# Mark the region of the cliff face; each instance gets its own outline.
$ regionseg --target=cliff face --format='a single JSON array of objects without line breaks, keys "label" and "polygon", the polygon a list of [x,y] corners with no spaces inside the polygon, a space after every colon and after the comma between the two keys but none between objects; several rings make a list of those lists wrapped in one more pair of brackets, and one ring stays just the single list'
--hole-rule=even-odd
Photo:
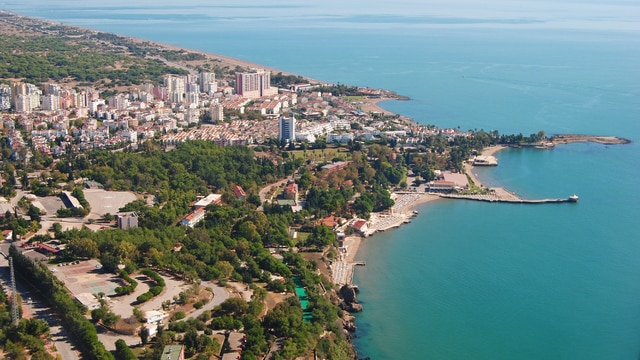
[{"label": "cliff face", "polygon": [[362,305],[358,303],[357,298],[358,287],[351,285],[343,285],[339,291],[339,295],[342,300],[340,303],[340,307],[344,310],[352,313],[357,312],[362,312]]}]

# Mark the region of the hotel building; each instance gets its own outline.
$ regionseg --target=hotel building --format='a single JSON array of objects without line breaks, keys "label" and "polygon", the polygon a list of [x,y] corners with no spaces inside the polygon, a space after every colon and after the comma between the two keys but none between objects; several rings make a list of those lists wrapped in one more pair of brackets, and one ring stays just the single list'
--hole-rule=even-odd
[{"label": "hotel building", "polygon": [[255,69],[251,72],[247,73],[236,73],[235,93],[243,97],[253,99],[262,97],[276,95],[279,89],[270,87],[270,73],[261,69]]}]

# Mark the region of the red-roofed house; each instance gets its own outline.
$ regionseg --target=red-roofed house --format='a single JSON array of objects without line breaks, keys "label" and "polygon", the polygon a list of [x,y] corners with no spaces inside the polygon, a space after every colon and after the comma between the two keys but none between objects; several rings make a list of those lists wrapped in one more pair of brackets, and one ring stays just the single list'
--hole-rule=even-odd
[{"label": "red-roofed house", "polygon": [[244,190],[239,185],[235,185],[232,189],[232,190],[238,199],[243,200],[246,198],[246,194]]},{"label": "red-roofed house", "polygon": [[459,173],[443,172],[441,176],[443,177],[443,180],[447,181],[454,182],[456,186],[457,187],[465,189],[468,189],[469,185],[468,179],[466,175],[466,174]]},{"label": "red-roofed house", "polygon": [[324,225],[329,226],[327,227],[334,228],[337,224],[337,222],[334,216],[333,215],[325,218],[320,221],[321,224]]},{"label": "red-roofed house", "polygon": [[181,221],[181,225],[188,226],[192,228],[198,223],[205,218],[205,208],[198,208],[192,212],[184,217]]},{"label": "red-roofed house", "polygon": [[351,226],[354,230],[364,235],[368,229],[368,225],[366,221],[364,220],[356,220]]},{"label": "red-roofed house", "polygon": [[13,236],[13,231],[11,230],[3,230],[2,232],[2,236],[4,240],[9,241],[11,241]]},{"label": "red-roofed house", "polygon": [[285,186],[284,191],[284,198],[287,199],[297,200],[298,190],[298,185],[295,183],[290,183]]}]

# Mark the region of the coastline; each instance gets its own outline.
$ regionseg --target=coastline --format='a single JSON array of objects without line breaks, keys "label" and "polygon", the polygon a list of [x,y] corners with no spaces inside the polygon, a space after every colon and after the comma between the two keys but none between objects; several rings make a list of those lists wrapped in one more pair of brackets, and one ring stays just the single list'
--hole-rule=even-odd
[{"label": "coastline", "polygon": [[[176,50],[186,50],[192,52],[205,54],[206,58],[211,60],[221,59],[232,66],[238,65],[243,66],[250,66],[262,68],[272,71],[280,71],[241,60],[226,57],[210,53],[204,53],[199,51],[186,49],[182,47],[169,45],[146,41],[147,43],[156,44],[164,48]],[[423,192],[419,197],[411,201],[406,205],[398,208],[395,213],[410,217],[412,210],[423,204],[440,199],[438,195],[430,195]],[[345,240],[345,244],[347,244],[345,257],[347,262],[354,263],[360,249],[360,246],[365,239],[362,237],[351,237]],[[397,115],[380,107],[379,102],[393,99],[368,99],[367,106],[371,106],[371,110],[366,111],[378,111],[388,115]],[[472,171],[473,166],[469,165],[465,165],[465,171],[478,187],[483,185]],[[493,155],[507,147],[504,146],[498,146],[484,149],[481,155]],[[394,228],[396,225],[384,228],[385,230]],[[590,140],[577,140],[573,142],[582,141],[592,141]],[[399,226],[403,224],[402,221],[396,224]],[[383,221],[383,217],[375,220]],[[283,71],[282,74],[291,74]],[[305,79],[311,80],[305,76]],[[561,143],[567,143],[566,141]]]},{"label": "coastline", "polygon": [[[426,192],[424,184],[412,191],[392,193],[395,203],[389,212],[379,213],[372,213],[368,221],[369,227],[364,236],[350,236],[345,239],[344,256],[342,260],[348,268],[348,274],[346,279],[346,283],[351,283],[353,272],[353,267],[358,263],[357,259],[359,250],[366,237],[374,235],[376,233],[394,229],[399,227],[404,224],[409,223],[417,214],[416,208],[424,204],[443,199],[441,196]],[[496,145],[490,147],[484,148],[480,155],[487,156],[492,156],[509,147],[502,145]],[[481,187],[485,187],[482,183],[472,171],[473,167],[471,163],[465,163],[464,166],[466,174],[472,179],[476,186]],[[513,196],[509,192],[499,187],[497,191],[501,196],[506,197]],[[378,102],[384,100],[379,100],[374,102],[375,107]]]},{"label": "coastline", "polygon": [[[473,172],[472,170],[474,167],[472,163],[464,163],[464,170],[466,175],[473,181],[476,186],[481,187],[485,187],[482,183]],[[503,145],[495,145],[483,149],[481,153],[482,156],[495,156],[499,152],[509,147]]]},{"label": "coastline", "polygon": [[[22,36],[30,36],[30,34],[61,36],[48,30],[36,29],[33,27],[33,23],[45,24],[49,26],[61,26],[68,30],[79,30],[91,34],[105,33],[115,35],[123,38],[131,42],[136,45],[142,45],[151,46],[171,51],[186,52],[197,54],[204,56],[206,60],[178,61],[170,61],[165,59],[161,59],[164,63],[180,68],[184,68],[188,65],[192,67],[196,67],[207,62],[216,62],[223,66],[228,66],[231,68],[238,66],[246,68],[258,68],[267,70],[274,73],[281,73],[285,75],[299,75],[293,73],[247,61],[218,54],[159,42],[151,40],[138,38],[126,35],[93,29],[69,24],[52,20],[23,15],[2,9],[0,9],[0,14],[12,17],[17,21],[21,20],[23,21],[28,20],[31,24],[18,27],[15,23],[6,20],[0,21],[0,29],[4,32],[13,33]],[[314,84],[325,84],[326,82],[300,75],[304,79]],[[195,72],[193,68],[187,68],[188,71]],[[144,58],[154,58],[149,55]]]}]

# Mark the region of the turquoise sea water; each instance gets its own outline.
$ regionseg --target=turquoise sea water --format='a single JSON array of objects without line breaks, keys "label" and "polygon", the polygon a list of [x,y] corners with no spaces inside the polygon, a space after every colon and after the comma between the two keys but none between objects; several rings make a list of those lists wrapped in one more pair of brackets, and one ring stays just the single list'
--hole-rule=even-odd
[{"label": "turquoise sea water", "polygon": [[527,198],[565,197],[576,192],[580,203],[533,206],[444,201],[421,206],[419,216],[410,225],[368,238],[357,257],[368,264],[357,269],[355,278],[365,310],[357,318],[359,338],[354,341],[360,355],[378,359],[638,359],[640,350],[640,197],[638,190],[640,174],[640,18],[639,5],[625,1],[541,1],[533,2],[411,1],[389,3],[378,1],[341,3],[331,0],[318,5],[295,2],[221,2],[189,1],[187,6],[163,0],[135,2],[57,1],[6,1],[0,8],[63,22],[223,54],[331,82],[387,88],[411,97],[412,101],[383,103],[388,109],[429,125],[529,134],[543,129],[548,133],[582,133],[623,136],[635,142],[629,145],[571,144],[550,151],[508,150],[499,153],[499,167],[475,170],[487,186],[502,186]]}]

